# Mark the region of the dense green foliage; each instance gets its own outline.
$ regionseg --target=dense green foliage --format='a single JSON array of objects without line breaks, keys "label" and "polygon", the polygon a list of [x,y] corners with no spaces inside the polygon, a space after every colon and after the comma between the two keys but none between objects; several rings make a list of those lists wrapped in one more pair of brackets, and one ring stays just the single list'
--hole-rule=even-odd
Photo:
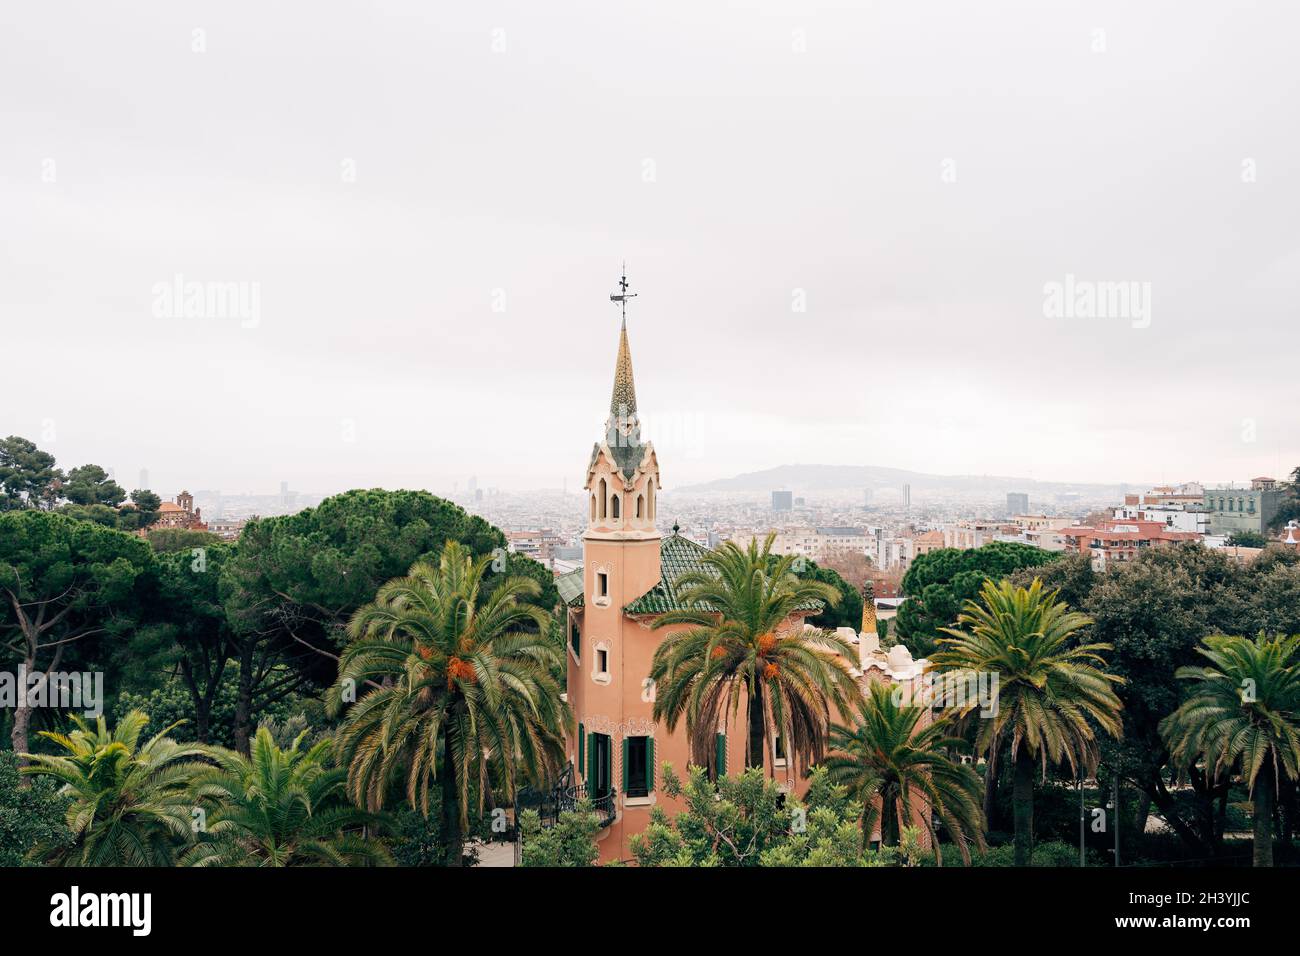
[{"label": "dense green foliage", "polygon": [[823,758],[830,727],[830,708],[846,713],[860,694],[848,668],[856,659],[856,649],[830,631],[783,629],[797,609],[838,602],[841,593],[829,584],[794,575],[795,556],[774,557],[770,552],[775,535],[769,535],[761,548],[753,540],[745,550],[728,541],[702,559],[708,570],[682,576],[678,583],[682,599],[692,609],[668,612],[654,619],[653,630],[676,624],[691,625],[666,637],[656,648],[650,674],[657,687],[653,713],[673,730],[684,718],[694,764],[712,769],[716,760],[715,733],[738,714],[746,716],[749,766],[764,766],[766,753],[780,736],[786,743],[791,762],[799,770]]},{"label": "dense green foliage", "polygon": [[1201,763],[1214,778],[1240,772],[1254,802],[1254,853],[1256,866],[1273,865],[1273,812],[1280,780],[1295,781],[1300,774],[1300,663],[1300,636],[1250,639],[1223,635],[1207,637],[1198,653],[1209,662],[1207,666],[1178,668],[1178,679],[1196,682],[1190,696],[1159,725],[1176,767],[1187,768]]},{"label": "dense green foliage", "polygon": [[[348,768],[348,790],[357,804],[380,810],[393,777],[405,776],[407,802],[428,814],[430,784],[441,772],[443,828],[451,845],[459,845],[459,833],[468,822],[471,794],[477,786],[479,813],[491,778],[508,800],[517,781],[542,783],[557,776],[564,754],[563,735],[571,721],[550,668],[561,652],[549,638],[549,616],[523,599],[538,594],[537,582],[525,577],[508,577],[488,593],[482,586],[492,555],[476,558],[457,541],[448,541],[437,563],[417,560],[409,574],[381,586],[374,602],[358,610],[348,627],[351,642],[340,659],[339,680],[327,698],[331,714],[352,701],[336,736],[339,758]],[[459,865],[459,853],[449,851],[449,865]],[[370,688],[357,700],[362,683]]]},{"label": "dense green foliage", "polygon": [[941,548],[922,554],[914,560],[902,579],[902,592],[907,598],[900,607],[896,620],[896,636],[917,658],[930,656],[943,629],[954,624],[965,603],[976,598],[987,580],[998,581],[1021,569],[1046,565],[1058,559],[1061,554],[1014,542],[996,542],[974,549]]},{"label": "dense green foliage", "polygon": [[197,771],[190,785],[203,815],[197,843],[181,857],[183,866],[234,866],[391,865],[392,855],[381,841],[365,839],[361,829],[379,823],[376,817],[353,806],[345,794],[346,771],[330,767],[331,741],[323,740],[305,749],[306,730],[299,734],[288,747],[280,748],[267,725],[258,729],[249,758],[223,748],[209,748],[205,753],[216,766]]},{"label": "dense green foliage", "polygon": [[0,751],[0,868],[30,865],[28,857],[37,846],[53,849],[65,847],[72,839],[64,820],[67,801],[57,793],[57,785],[50,779],[39,779],[27,787],[20,786],[19,763],[17,755],[11,751]]},{"label": "dense green foliage", "polygon": [[[1005,740],[1015,772],[1015,838],[1017,863],[1028,866],[1033,839],[1033,779],[1036,769],[1064,763],[1079,775],[1095,767],[1098,755],[1098,731],[1116,738],[1122,736],[1121,703],[1112,686],[1122,679],[1107,673],[1100,652],[1111,648],[1106,644],[1077,642],[1076,635],[1088,622],[1086,617],[1070,610],[1036,580],[1027,588],[985,582],[978,601],[967,601],[955,628],[947,628],[932,662],[954,680],[990,675],[998,676],[996,713],[980,717],[975,735],[976,751],[995,761]],[[968,718],[979,705],[971,701],[959,709]]]},{"label": "dense green foliage", "polygon": [[596,841],[600,828],[600,817],[593,811],[589,802],[580,802],[574,811],[561,812],[555,826],[543,828],[537,810],[525,810],[520,820],[522,849],[521,865],[527,867],[584,867],[594,865],[599,853]]},{"label": "dense green foliage", "polygon": [[879,683],[871,683],[851,726],[833,725],[830,754],[823,765],[831,781],[842,784],[866,809],[862,824],[862,838],[867,840],[879,815],[884,845],[897,846],[902,832],[911,826],[927,829],[939,863],[943,860],[939,834],[930,820],[936,815],[964,861],[970,858],[970,844],[984,848],[980,777],[956,756],[967,749],[965,741],[952,735],[950,715],[931,720],[930,708],[922,704],[906,704],[897,699],[893,689]]},{"label": "dense green foliage", "polygon": [[[493,837],[489,824],[525,782],[546,790],[564,767],[564,626],[552,574],[533,560],[505,553],[502,533],[451,504],[421,492],[350,491],[297,515],[253,521],[238,544],[178,528],[131,535],[157,515],[157,495],[137,488],[127,506],[110,476],[91,465],[64,476],[32,442],[0,440],[0,668],[103,673],[107,720],[85,724],[78,708],[0,709],[0,730],[17,753],[0,753],[0,864],[443,865],[474,857],[472,837]],[[1252,828],[1257,862],[1294,862],[1300,815],[1297,684],[1300,635],[1300,554],[1274,546],[1245,566],[1199,545],[1152,551],[1100,573],[1083,557],[999,544],[967,552],[932,552],[913,563],[897,630],[942,668],[996,670],[1001,677],[998,718],[938,712],[932,724],[882,690],[863,699],[849,671],[858,649],[822,631],[786,631],[795,610],[823,604],[808,620],[817,627],[859,626],[862,598],[835,571],[765,553],[723,548],[687,596],[697,607],[661,621],[687,626],[658,644],[656,717],[688,728],[697,766],[664,778],[661,793],[683,800],[685,812],[657,810],[635,853],[641,865],[798,866],[940,864],[969,853],[972,865],[1077,865],[1077,769],[1083,768],[1088,806],[1102,806],[1119,777],[1126,859],[1236,861]],[[814,775],[802,801],[754,769],[714,779],[714,729],[741,719],[753,755],[765,755],[778,733]],[[528,816],[518,821],[525,866],[586,866],[595,861],[599,821],[584,813],[564,813],[554,827]],[[938,811],[933,834],[907,797],[924,791]],[[1105,839],[1088,838],[1090,861],[1104,862]],[[886,847],[872,851],[869,840],[880,818]],[[1149,811],[1174,832],[1146,833]],[[1259,693],[1250,701],[1239,694],[1248,679]],[[985,762],[961,765],[966,749]]]},{"label": "dense green foliage", "polygon": [[686,781],[680,779],[669,764],[663,765],[664,793],[684,800],[687,808],[673,817],[657,806],[645,831],[632,839],[632,852],[640,866],[857,866],[884,865],[895,858],[890,854],[876,854],[865,848],[859,827],[864,808],[849,796],[846,788],[832,783],[823,770],[814,770],[805,801],[790,799],[758,767],[711,782],[702,767],[692,767]]}]

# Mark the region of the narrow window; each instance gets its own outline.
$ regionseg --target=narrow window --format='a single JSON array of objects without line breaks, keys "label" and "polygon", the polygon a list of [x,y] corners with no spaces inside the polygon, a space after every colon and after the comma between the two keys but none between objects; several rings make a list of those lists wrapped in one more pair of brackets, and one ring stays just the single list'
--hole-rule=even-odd
[{"label": "narrow window", "polygon": [[611,502],[612,510],[612,516],[615,520],[620,518],[620,503],[621,495],[615,494],[612,498]]},{"label": "narrow window", "polygon": [[597,572],[597,593],[598,597],[608,597],[609,592],[608,585],[608,574],[604,572]]},{"label": "narrow window", "polygon": [[597,650],[597,655],[598,673],[604,674],[608,674],[608,651],[602,648]]},{"label": "narrow window", "polygon": [[641,520],[644,516],[644,495],[638,495],[636,501],[636,518]]},{"label": "narrow window", "polygon": [[646,797],[653,789],[654,772],[653,761],[653,739],[645,736],[624,737],[623,748],[623,788],[628,797]]},{"label": "narrow window", "polygon": [[607,509],[608,493],[606,480],[602,478],[599,483],[600,505],[600,518],[604,519],[607,515]]}]

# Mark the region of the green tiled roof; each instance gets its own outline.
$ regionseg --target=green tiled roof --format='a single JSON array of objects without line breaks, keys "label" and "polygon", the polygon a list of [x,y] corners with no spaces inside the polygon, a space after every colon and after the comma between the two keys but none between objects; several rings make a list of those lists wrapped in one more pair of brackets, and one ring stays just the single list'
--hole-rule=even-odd
[{"label": "green tiled roof", "polygon": [[[701,560],[710,553],[709,549],[674,532],[671,536],[663,538],[661,542],[661,579],[655,586],[625,606],[624,612],[631,615],[657,615],[673,610],[693,609],[714,610],[709,604],[689,605],[682,599],[679,588],[680,578],[689,572],[697,572],[716,577],[717,572]],[[562,599],[571,607],[583,606],[583,574],[580,568],[557,578],[556,583]],[[810,601],[798,606],[797,610],[813,613],[822,610],[822,601]]]},{"label": "green tiled roof", "polygon": [[557,589],[564,604],[571,607],[579,607],[583,606],[584,587],[583,570],[581,567],[558,576],[555,581]]},{"label": "green tiled roof", "polygon": [[[674,533],[661,541],[661,581],[647,592],[624,607],[626,614],[661,614],[671,610],[695,609],[715,610],[708,604],[690,605],[682,599],[678,583],[681,577],[689,572],[698,572],[715,577],[717,572],[702,560],[711,550],[678,534],[674,528]],[[823,605],[821,601],[810,601],[798,606],[797,610],[812,612],[820,611]]]},{"label": "green tiled roof", "polygon": [[698,572],[715,575],[715,571],[700,560],[709,553],[709,549],[675,533],[661,540],[661,581],[647,592],[625,606],[624,611],[629,614],[658,614],[689,607],[680,598],[677,583],[681,576],[689,572]]}]

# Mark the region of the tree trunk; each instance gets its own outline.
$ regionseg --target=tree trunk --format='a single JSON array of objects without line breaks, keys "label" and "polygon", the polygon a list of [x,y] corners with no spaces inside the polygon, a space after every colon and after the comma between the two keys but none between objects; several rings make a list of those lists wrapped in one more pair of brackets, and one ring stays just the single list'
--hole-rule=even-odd
[{"label": "tree trunk", "polygon": [[[765,766],[764,753],[763,754],[765,721],[763,717],[763,702],[762,689],[761,685],[756,687],[750,701],[748,717],[748,740],[747,767],[757,767],[761,769]],[[757,713],[759,719],[756,724],[755,717]]]},{"label": "tree trunk", "polygon": [[899,846],[899,840],[897,806],[897,797],[892,794],[882,799],[881,826],[882,846]]},{"label": "tree trunk", "polygon": [[195,710],[196,741],[205,745],[210,743],[210,708],[206,701],[199,699],[194,702]]},{"label": "tree trunk", "polygon": [[254,661],[253,649],[249,647],[241,651],[234,722],[234,741],[237,752],[246,757],[251,755],[250,742],[253,730],[252,726],[253,682]]},{"label": "tree trunk", "polygon": [[1258,867],[1273,867],[1273,820],[1274,786],[1273,780],[1267,777],[1266,772],[1257,777],[1253,799],[1253,866]]},{"label": "tree trunk", "polygon": [[442,830],[445,846],[445,865],[449,867],[462,867],[464,837],[460,826],[461,818],[457,790],[456,768],[452,755],[450,735],[450,721],[443,727],[443,753],[441,814]]},{"label": "tree trunk", "polygon": [[1022,745],[1015,760],[1013,792],[1014,826],[1014,865],[1019,866],[1030,866],[1033,838],[1033,793],[1036,764],[1033,758]]},{"label": "tree trunk", "polygon": [[[1178,806],[1157,771],[1150,774],[1139,784],[1144,794],[1152,799],[1161,816],[1179,835],[1197,858],[1214,857],[1216,853],[1213,841],[1206,840],[1180,816]],[[1145,830],[1145,816],[1141,823]]]},{"label": "tree trunk", "polygon": [[998,775],[996,767],[996,755],[992,753],[985,763],[983,806],[986,830],[996,830],[998,783]]},{"label": "tree trunk", "polygon": [[20,689],[19,704],[14,711],[13,724],[11,730],[11,743],[13,751],[17,754],[29,752],[28,731],[30,722],[31,710],[26,706],[25,689]]}]

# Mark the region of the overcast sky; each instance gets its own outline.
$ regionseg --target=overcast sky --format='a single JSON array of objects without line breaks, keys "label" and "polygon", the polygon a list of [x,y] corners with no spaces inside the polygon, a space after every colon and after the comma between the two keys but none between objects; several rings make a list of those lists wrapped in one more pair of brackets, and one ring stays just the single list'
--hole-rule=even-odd
[{"label": "overcast sky", "polygon": [[[1300,465],[1300,67],[1296,3],[794,2],[110,3],[87,2],[12,6],[0,35],[0,433],[32,437],[68,467],[96,461],[132,488],[142,468],[161,494],[189,488],[327,493],[355,486],[420,487],[578,487],[610,396],[619,314],[610,300],[624,257],[636,298],[628,316],[640,406],[669,487],[792,462],[886,465],[940,473],[992,473],[1058,480],[1242,480]],[[1149,311],[1113,317],[1050,316],[1045,289],[1070,277],[1150,290]],[[180,274],[184,283],[239,283],[257,312],[191,316],[159,299]]]}]

